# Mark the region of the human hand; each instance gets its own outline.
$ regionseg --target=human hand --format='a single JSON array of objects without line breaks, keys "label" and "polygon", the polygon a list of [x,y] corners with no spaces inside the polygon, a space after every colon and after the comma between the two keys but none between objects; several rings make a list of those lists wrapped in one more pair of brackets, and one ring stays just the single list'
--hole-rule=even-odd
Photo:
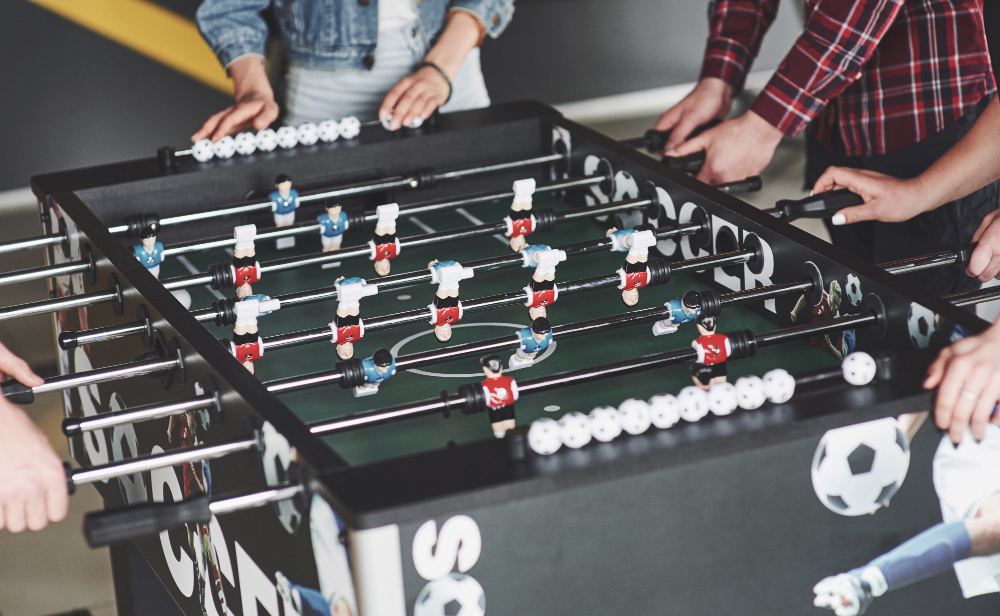
[{"label": "human hand", "polygon": [[385,121],[388,117],[390,130],[397,130],[401,127],[411,127],[416,119],[425,120],[439,107],[447,102],[450,90],[448,82],[434,67],[425,66],[416,72],[400,80],[387,94],[379,111],[379,119]]},{"label": "human hand", "polygon": [[664,150],[667,155],[685,141],[690,133],[697,127],[714,119],[724,119],[729,112],[732,105],[732,87],[719,78],[706,78],[699,81],[694,90],[677,104],[662,114],[655,127],[659,131],[672,131]]},{"label": "human hand", "polygon": [[707,158],[696,178],[702,182],[716,184],[734,181],[760,174],[769,163],[784,134],[750,110],[739,118],[728,120],[667,152],[667,156],[682,157],[704,150]]},{"label": "human hand", "polygon": [[32,387],[38,386],[44,383],[43,379],[34,374],[27,362],[15,355],[2,344],[0,344],[0,380],[6,380],[6,376],[9,375],[25,386]]},{"label": "human hand", "polygon": [[1000,325],[995,324],[982,333],[960,340],[942,350],[930,367],[924,385],[925,389],[938,388],[935,409],[935,422],[938,427],[947,431],[953,443],[960,443],[966,429],[971,428],[972,436],[979,440],[984,438],[986,425],[991,422],[1000,425],[1000,414],[990,417],[1000,396]]},{"label": "human hand", "polygon": [[875,220],[885,222],[901,222],[934,208],[920,178],[903,180],[873,171],[834,167],[829,167],[813,186],[813,193],[819,193],[837,189],[847,189],[861,196],[865,204],[844,208],[831,218],[834,225],[852,224],[860,221]]},{"label": "human hand", "polygon": [[267,77],[262,59],[257,56],[245,56],[236,60],[228,67],[234,83],[235,104],[211,116],[191,138],[192,143],[209,137],[214,143],[226,136],[252,127],[257,130],[265,129],[278,118],[279,107],[274,98],[274,94]]},{"label": "human hand", "polygon": [[970,258],[966,271],[969,276],[977,277],[981,282],[986,282],[993,278],[1000,278],[1000,210],[994,210],[985,217],[973,237],[973,242],[979,242]]}]

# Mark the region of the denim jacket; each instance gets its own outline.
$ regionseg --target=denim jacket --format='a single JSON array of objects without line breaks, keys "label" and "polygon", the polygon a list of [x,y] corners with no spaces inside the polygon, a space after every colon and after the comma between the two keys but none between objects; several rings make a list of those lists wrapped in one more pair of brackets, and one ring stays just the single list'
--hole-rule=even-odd
[{"label": "denim jacket", "polygon": [[[273,2],[275,15],[290,62],[318,69],[369,69],[373,66],[378,30],[378,0],[204,0],[197,10],[196,17],[199,29],[213,51],[225,67],[239,57],[250,54],[264,56],[265,40],[268,33],[266,24],[260,13]],[[495,38],[505,29],[514,11],[514,0],[419,0],[416,4],[421,22],[429,41],[434,41],[443,27],[446,14],[451,10],[463,10],[479,20],[488,34]]]}]

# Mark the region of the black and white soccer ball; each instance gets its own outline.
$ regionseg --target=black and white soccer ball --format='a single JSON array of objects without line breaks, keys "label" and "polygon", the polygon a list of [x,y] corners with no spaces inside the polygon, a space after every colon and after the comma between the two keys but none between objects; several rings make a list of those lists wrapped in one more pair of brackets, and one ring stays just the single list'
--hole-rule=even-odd
[{"label": "black and white soccer ball", "polygon": [[852,273],[847,275],[845,290],[848,301],[853,306],[859,306],[862,300],[862,292],[860,278],[856,275]]},{"label": "black and white soccer ball", "polygon": [[911,341],[915,348],[927,348],[936,329],[936,316],[934,312],[921,305],[914,302],[910,305],[908,317],[908,328]]},{"label": "black and white soccer ball", "polygon": [[419,592],[413,611],[414,616],[484,616],[486,604],[485,594],[480,584],[471,576],[459,573],[451,573],[444,577],[430,582]]},{"label": "black and white soccer ball", "polygon": [[908,439],[895,418],[886,418],[827,431],[821,440],[814,455],[811,475],[815,493],[822,504],[835,513],[846,516],[858,516],[872,513],[888,503],[903,483],[908,469],[910,454]]}]

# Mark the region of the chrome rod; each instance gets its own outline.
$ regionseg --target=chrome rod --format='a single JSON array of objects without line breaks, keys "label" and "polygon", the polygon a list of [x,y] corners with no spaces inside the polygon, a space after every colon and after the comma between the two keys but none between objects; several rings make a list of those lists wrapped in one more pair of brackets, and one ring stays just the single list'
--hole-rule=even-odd
[{"label": "chrome rod", "polygon": [[234,453],[256,448],[258,443],[256,439],[214,445],[205,445],[192,447],[174,452],[153,455],[72,472],[69,476],[69,481],[74,485],[91,483],[182,464],[215,459]]},{"label": "chrome rod", "polygon": [[210,408],[215,404],[216,398],[214,394],[205,394],[196,397],[165,404],[155,404],[93,416],[78,418],[74,417],[65,419],[62,426],[65,436],[70,437],[83,433],[138,422],[147,421],[190,411]]},{"label": "chrome rod", "polygon": [[211,513],[218,515],[254,508],[292,498],[302,493],[305,489],[303,485],[296,485],[265,490],[254,493],[211,502],[209,506]]},{"label": "chrome rod", "polygon": [[178,366],[180,360],[175,357],[145,360],[77,373],[47,378],[43,384],[31,388],[34,395],[62,390],[130,377],[139,376],[165,371]]},{"label": "chrome rod", "polygon": [[103,291],[46,300],[4,308],[0,308],[0,321],[16,318],[89,306],[112,301],[118,297],[117,293],[110,291]]},{"label": "chrome rod", "polygon": [[992,287],[987,287],[945,296],[944,299],[956,306],[963,307],[974,305],[1000,299],[1000,286],[994,286]]},{"label": "chrome rod", "polygon": [[46,266],[12,272],[10,273],[0,274],[0,286],[73,274],[90,271],[92,267],[92,261],[72,261],[54,265]]},{"label": "chrome rod", "polygon": [[0,254],[35,248],[40,248],[59,244],[66,240],[66,236],[62,234],[49,234],[2,243],[0,243]]},{"label": "chrome rod", "polygon": [[888,273],[896,274],[913,272],[926,270],[948,265],[956,264],[959,260],[959,256],[954,251],[949,251],[886,263],[878,266]]}]

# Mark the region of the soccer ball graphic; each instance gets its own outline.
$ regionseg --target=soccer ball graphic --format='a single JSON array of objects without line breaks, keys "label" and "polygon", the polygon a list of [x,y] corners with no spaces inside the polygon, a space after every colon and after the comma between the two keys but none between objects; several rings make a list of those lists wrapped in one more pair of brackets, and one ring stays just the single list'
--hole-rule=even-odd
[{"label": "soccer ball graphic", "polygon": [[907,472],[910,458],[909,441],[894,418],[887,418],[827,431],[818,445],[812,464],[812,481],[815,492],[821,503],[835,513],[846,516],[857,516],[871,513],[886,505],[902,484]]},{"label": "soccer ball graphic", "polygon": [[936,329],[935,319],[936,315],[930,310],[916,303],[911,303],[908,316],[908,327],[911,341],[915,348],[928,348],[931,338]]},{"label": "soccer ball graphic", "polygon": [[860,305],[862,298],[861,281],[855,274],[848,274],[846,281],[846,294],[849,302],[852,306],[856,306]]},{"label": "soccer ball graphic", "polygon": [[420,592],[415,602],[413,612],[414,616],[485,616],[485,594],[480,584],[473,577],[459,573],[451,573],[445,577],[429,582]]}]

